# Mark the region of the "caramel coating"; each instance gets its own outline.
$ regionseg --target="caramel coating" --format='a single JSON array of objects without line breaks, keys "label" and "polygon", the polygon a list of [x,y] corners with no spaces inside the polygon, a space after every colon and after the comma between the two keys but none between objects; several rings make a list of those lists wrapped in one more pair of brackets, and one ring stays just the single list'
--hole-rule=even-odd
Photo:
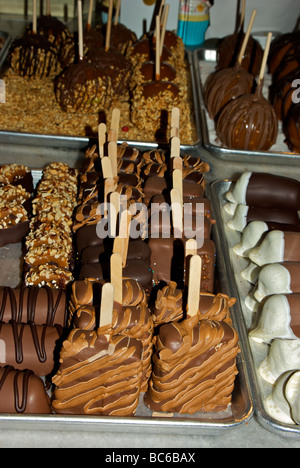
[{"label": "caramel coating", "polygon": [[223,322],[199,321],[197,316],[181,322],[161,326],[156,341],[156,351],[153,358],[153,370],[149,385],[149,389],[145,396],[145,403],[151,410],[172,413],[193,414],[197,412],[208,412],[225,410],[231,402],[235,378],[237,374],[236,357],[239,352],[237,334],[231,326]]}]

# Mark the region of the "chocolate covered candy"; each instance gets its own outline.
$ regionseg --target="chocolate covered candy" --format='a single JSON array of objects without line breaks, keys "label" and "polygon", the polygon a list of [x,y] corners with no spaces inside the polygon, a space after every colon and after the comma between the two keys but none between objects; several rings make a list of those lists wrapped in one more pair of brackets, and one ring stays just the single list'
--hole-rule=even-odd
[{"label": "chocolate covered candy", "polygon": [[300,262],[300,232],[286,232],[274,230],[268,233],[260,245],[252,250],[249,254],[250,260],[260,266],[272,263],[293,262]]},{"label": "chocolate covered candy", "polygon": [[43,381],[31,371],[26,370],[22,371],[19,371],[10,366],[0,367],[0,413],[23,414],[52,414],[50,399],[46,392]]}]

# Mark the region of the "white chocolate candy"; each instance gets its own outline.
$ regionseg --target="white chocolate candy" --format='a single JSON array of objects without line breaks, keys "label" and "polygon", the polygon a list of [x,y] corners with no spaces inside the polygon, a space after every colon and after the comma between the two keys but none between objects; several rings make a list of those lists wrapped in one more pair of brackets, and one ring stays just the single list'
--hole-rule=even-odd
[{"label": "white chocolate candy", "polygon": [[233,230],[240,232],[244,232],[243,231],[247,225],[247,217],[249,209],[249,207],[245,205],[239,204],[236,208],[233,218],[228,222],[228,227]]},{"label": "white chocolate candy", "polygon": [[262,242],[259,246],[254,248],[249,254],[249,258],[255,263],[260,266],[266,265],[272,263],[280,263],[284,261],[284,247],[285,249],[284,232],[282,231],[276,230],[268,233]]},{"label": "white chocolate candy", "polygon": [[268,396],[264,402],[266,410],[271,417],[282,423],[291,425],[300,424],[300,371],[291,371],[281,375],[274,385],[272,393]]},{"label": "white chocolate candy", "polygon": [[234,216],[236,210],[239,205],[235,203],[227,203],[224,207],[225,212],[232,216]]},{"label": "white chocolate candy", "polygon": [[260,302],[265,298],[272,295],[279,294],[290,294],[294,291],[291,290],[291,275],[287,268],[280,264],[270,264],[262,268],[259,274],[257,283],[254,292],[254,296],[257,301]]},{"label": "white chocolate candy", "polygon": [[267,299],[263,307],[257,328],[251,331],[248,335],[255,341],[261,343],[263,342],[269,344],[275,339],[295,339],[299,338],[293,332],[291,326],[292,313],[288,299],[285,295],[274,295]]},{"label": "white chocolate candy", "polygon": [[296,370],[300,369],[300,339],[293,340],[289,340],[275,339],[271,344],[268,356],[264,360],[259,367],[259,372],[262,378],[266,381],[273,385],[274,385],[277,379],[283,374],[289,371]]},{"label": "white chocolate candy", "polygon": [[252,174],[252,172],[245,172],[237,181],[236,183],[232,185],[231,189],[229,191],[226,195],[227,200],[232,203],[242,204],[246,205],[246,198],[247,190],[250,178]]},{"label": "white chocolate candy", "polygon": [[241,273],[242,278],[243,278],[250,283],[254,285],[257,283],[260,271],[261,271],[261,267],[260,267],[252,262],[250,262],[250,263]]},{"label": "white chocolate candy", "polygon": [[262,239],[264,234],[268,231],[268,226],[265,222],[259,221],[254,221],[250,223],[246,226],[243,232],[241,243],[237,244],[233,249],[236,254],[243,257],[248,257],[251,250],[258,246]]}]

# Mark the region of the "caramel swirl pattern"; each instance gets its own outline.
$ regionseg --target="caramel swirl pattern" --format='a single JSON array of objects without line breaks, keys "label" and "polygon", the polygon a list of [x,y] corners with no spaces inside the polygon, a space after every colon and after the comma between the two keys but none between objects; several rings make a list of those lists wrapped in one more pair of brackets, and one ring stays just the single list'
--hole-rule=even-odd
[{"label": "caramel swirl pattern", "polygon": [[160,329],[156,341],[156,351],[153,358],[153,370],[148,391],[145,396],[145,403],[154,411],[160,411],[172,413],[193,414],[197,412],[208,412],[225,410],[231,402],[235,378],[237,374],[236,357],[239,351],[238,344],[238,337],[234,329],[230,325],[223,322],[203,321],[199,322],[197,316],[178,323],[163,325]]},{"label": "caramel swirl pattern", "polygon": [[54,397],[53,408],[56,413],[114,416],[134,416],[139,400],[142,370],[141,357],[142,346],[139,341],[123,336],[114,336],[109,339],[105,336],[96,331],[91,332],[74,329],[64,343],[60,356],[60,368],[53,381],[56,387]]}]

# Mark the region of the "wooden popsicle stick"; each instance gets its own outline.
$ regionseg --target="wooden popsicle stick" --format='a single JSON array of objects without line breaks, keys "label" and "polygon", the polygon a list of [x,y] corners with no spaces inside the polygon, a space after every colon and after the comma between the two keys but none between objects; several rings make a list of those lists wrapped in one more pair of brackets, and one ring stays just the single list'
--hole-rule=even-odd
[{"label": "wooden popsicle stick", "polygon": [[101,160],[104,156],[104,146],[106,142],[106,138],[107,128],[105,124],[103,123],[101,123],[98,127],[98,137],[99,149],[99,153]]},{"label": "wooden popsicle stick", "polygon": [[119,129],[120,121],[120,109],[116,109],[118,108],[114,109],[112,113],[111,130],[109,134],[109,141],[113,141],[117,142],[118,140]]},{"label": "wooden popsicle stick", "polygon": [[121,6],[121,0],[118,0],[116,8],[115,18],[114,21],[114,25],[117,26],[119,21],[120,12]]},{"label": "wooden popsicle stick", "polygon": [[111,238],[116,238],[117,234],[117,222],[120,210],[120,194],[117,192],[112,192],[110,195],[110,203],[111,207],[110,214],[110,234]]},{"label": "wooden popsicle stick", "polygon": [[92,27],[92,20],[94,4],[94,0],[90,0],[89,8],[88,19],[86,27],[87,32],[88,31],[90,31]]},{"label": "wooden popsicle stick", "polygon": [[113,0],[110,0],[108,16],[108,19],[106,33],[105,50],[108,51],[110,47],[111,33],[112,20],[113,10]]},{"label": "wooden popsicle stick", "polygon": [[199,302],[201,287],[202,260],[200,256],[195,255],[191,258],[190,265],[189,279],[188,294],[188,315],[192,317],[196,316],[198,312],[199,308]]},{"label": "wooden popsicle stick", "polygon": [[173,158],[172,159],[173,166],[172,168],[173,172],[175,170],[180,170],[182,173],[183,169],[183,161],[181,157],[175,157]]},{"label": "wooden popsicle stick", "polygon": [[106,156],[101,159],[102,171],[104,180],[105,179],[113,179],[113,172],[110,158]]},{"label": "wooden popsicle stick", "polygon": [[129,244],[130,230],[131,218],[132,218],[131,214],[128,210],[124,210],[122,213],[120,221],[119,236],[118,236],[120,240],[121,250],[122,261],[123,267],[125,267],[127,263],[128,250]]},{"label": "wooden popsicle stick", "polygon": [[110,283],[106,283],[103,285],[102,292],[101,302],[100,315],[100,327],[106,327],[112,325],[113,314],[114,298],[114,288],[112,284]]},{"label": "wooden popsicle stick", "polygon": [[197,241],[194,239],[190,239],[186,242],[185,251],[185,257],[193,256],[197,255]]},{"label": "wooden popsicle stick", "polygon": [[183,177],[182,170],[178,169],[175,169],[173,172],[173,189],[177,189],[179,191],[181,203],[183,209]]},{"label": "wooden popsicle stick", "polygon": [[179,133],[180,117],[180,111],[178,107],[174,107],[172,110],[171,117],[171,138],[175,137],[179,137]]},{"label": "wooden popsicle stick", "polygon": [[174,237],[177,238],[182,238],[183,236],[183,211],[180,193],[178,189],[173,189],[171,192],[171,196],[172,216],[173,221]]},{"label": "wooden popsicle stick", "polygon": [[108,145],[108,152],[109,158],[111,162],[112,172],[114,178],[117,178],[118,174],[118,170],[117,168],[118,164],[117,159],[117,143],[114,141],[110,141]]},{"label": "wooden popsicle stick", "polygon": [[162,21],[162,28],[160,40],[160,57],[161,55],[162,57],[165,38],[166,31],[168,19],[169,15],[170,5],[167,5],[164,10]]},{"label": "wooden popsicle stick", "polygon": [[163,15],[164,8],[165,6],[166,0],[162,0],[160,6],[158,16],[161,18]]},{"label": "wooden popsicle stick", "polygon": [[180,145],[181,143],[179,137],[175,136],[171,139],[171,158],[180,157]]},{"label": "wooden popsicle stick", "polygon": [[36,34],[37,32],[37,0],[33,0],[33,23],[32,30],[33,34]]},{"label": "wooden popsicle stick", "polygon": [[51,16],[51,0],[47,0],[46,7],[46,14],[47,16]]},{"label": "wooden popsicle stick", "polygon": [[240,22],[238,30],[239,32],[243,27],[245,18],[246,8],[246,0],[242,0],[242,6],[240,18]]},{"label": "wooden popsicle stick", "polygon": [[273,36],[272,32],[269,32],[267,38],[267,40],[263,58],[260,72],[258,82],[258,87],[264,79],[267,62],[269,54],[272,37]]},{"label": "wooden popsicle stick", "polygon": [[254,22],[257,12],[257,10],[253,10],[252,16],[251,17],[250,22],[248,26],[246,34],[244,38],[241,50],[238,57],[238,63],[241,64],[247,47],[250,36],[253,26]]},{"label": "wooden popsicle stick", "polygon": [[114,253],[111,257],[110,263],[111,271],[111,284],[113,285],[114,291],[114,301],[122,305],[123,301],[123,271],[122,258],[120,254],[118,253]]},{"label": "wooden popsicle stick", "polygon": [[158,82],[160,79],[160,66],[161,62],[160,45],[160,18],[158,15],[156,18],[156,50],[155,48],[156,54],[154,55],[156,55],[155,78]]},{"label": "wooden popsicle stick", "polygon": [[80,61],[83,60],[84,56],[83,34],[83,22],[82,5],[82,1],[80,0],[78,0],[78,37],[79,55],[79,59]]}]

